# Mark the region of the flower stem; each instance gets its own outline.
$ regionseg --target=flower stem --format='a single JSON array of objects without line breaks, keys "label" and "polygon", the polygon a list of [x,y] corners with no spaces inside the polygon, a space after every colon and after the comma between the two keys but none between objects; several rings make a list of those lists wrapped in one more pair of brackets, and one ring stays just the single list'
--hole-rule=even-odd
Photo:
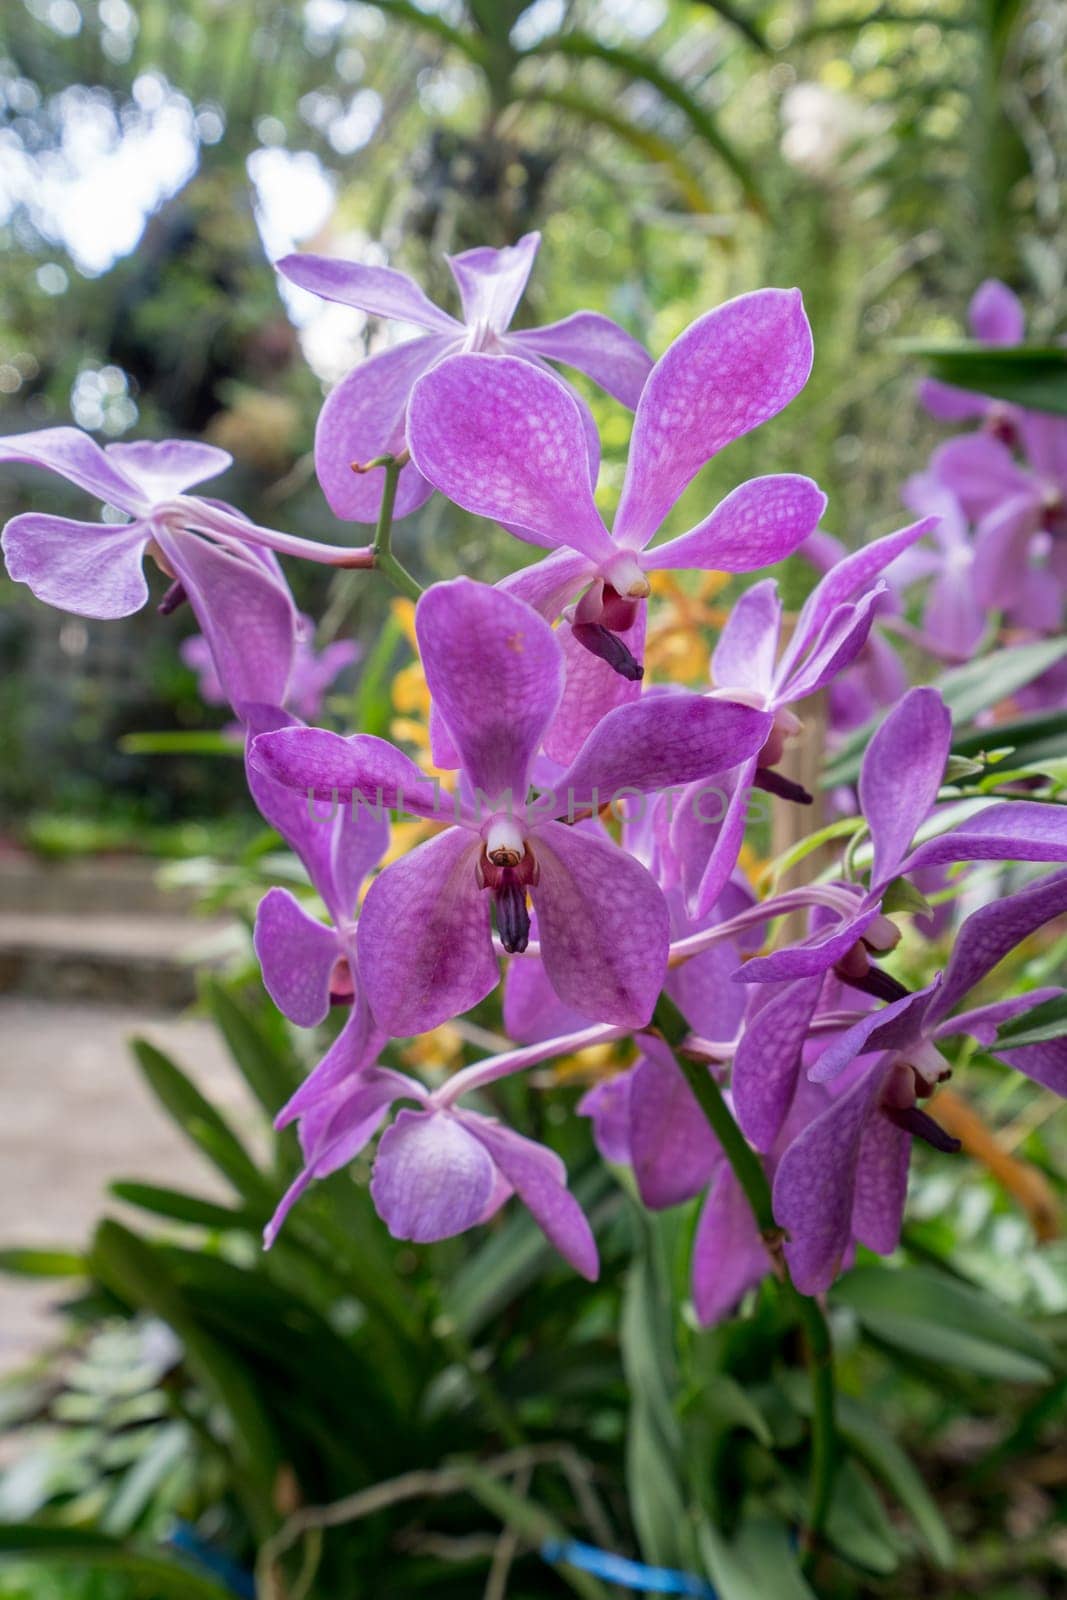
[{"label": "flower stem", "polygon": [[393,517],[399,477],[405,460],[395,456],[378,458],[367,466],[384,466],[385,476],[380,511],[372,546],[374,566],[383,572],[396,589],[417,602],[422,592],[421,586],[393,553],[391,542]]},{"label": "flower stem", "polygon": [[660,998],[653,1020],[671,1051],[745,1195],[770,1254],[778,1278],[802,1328],[813,1395],[811,1474],[807,1526],[803,1540],[803,1566],[809,1569],[824,1532],[830,1505],[836,1456],[834,1411],[835,1405],[832,1340],[826,1319],[816,1300],[801,1293],[793,1283],[780,1249],[781,1235],[774,1217],[771,1189],[761,1160],[745,1139],[708,1067],[678,1053],[689,1031],[687,1023],[672,1001],[664,995]]}]

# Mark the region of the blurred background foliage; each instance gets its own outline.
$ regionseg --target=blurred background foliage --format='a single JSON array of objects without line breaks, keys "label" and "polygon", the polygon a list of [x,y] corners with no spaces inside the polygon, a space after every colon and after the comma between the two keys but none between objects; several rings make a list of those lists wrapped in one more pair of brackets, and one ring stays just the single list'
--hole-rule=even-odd
[{"label": "blurred background foliage", "polygon": [[[892,525],[902,479],[920,464],[934,434],[911,400],[915,369],[893,346],[896,338],[956,336],[973,285],[993,272],[1023,291],[1037,339],[1057,328],[1064,312],[1067,15],[1056,0],[907,0],[875,7],[860,0],[701,0],[378,0],[140,0],[8,0],[0,17],[0,430],[6,433],[71,419],[106,438],[206,434],[237,457],[223,491],[251,513],[313,536],[361,540],[327,511],[308,454],[323,389],[392,334],[361,315],[280,286],[269,262],[292,247],[328,250],[402,266],[449,303],[443,253],[540,229],[545,242],[520,316],[539,322],[587,305],[611,312],[658,353],[694,314],[760,283],[800,284],[814,325],[818,365],[800,402],[711,467],[691,494],[692,505],[754,470],[805,470],[831,494],[828,528],[851,542]],[[48,851],[182,839],[180,824],[243,806],[240,778],[232,763],[139,755],[121,737],[141,729],[214,727],[174,649],[186,619],[143,615],[120,627],[64,620],[5,583],[0,594],[0,708],[10,737],[0,785],[0,826]],[[463,569],[494,578],[513,556],[502,536],[435,500],[400,529],[400,546],[425,578]],[[324,635],[377,636],[385,598],[380,582],[292,571],[300,600],[324,619]],[[617,492],[628,421],[614,404],[591,394],[604,435],[603,499]],[[0,514],[21,509],[31,481],[35,507],[76,503],[54,484],[9,472],[0,488]]]}]

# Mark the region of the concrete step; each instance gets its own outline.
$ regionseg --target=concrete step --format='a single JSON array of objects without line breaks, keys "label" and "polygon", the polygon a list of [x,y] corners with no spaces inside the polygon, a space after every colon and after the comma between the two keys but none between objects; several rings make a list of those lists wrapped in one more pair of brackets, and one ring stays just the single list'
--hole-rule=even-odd
[{"label": "concrete step", "polygon": [[0,854],[0,913],[29,911],[65,915],[77,913],[109,913],[119,908],[124,912],[172,916],[193,904],[190,896],[182,891],[163,890],[158,882],[162,863],[149,859],[129,857],[97,857],[68,861],[49,861],[15,852]]},{"label": "concrete step", "polygon": [[[240,932],[229,920],[200,920],[176,914],[163,915],[124,910],[111,913],[43,909],[31,912],[0,909],[0,993],[39,997],[59,1001],[86,1000],[169,1010],[182,1008],[195,999],[198,973],[222,964]],[[121,888],[116,884],[115,899],[120,904]]]}]

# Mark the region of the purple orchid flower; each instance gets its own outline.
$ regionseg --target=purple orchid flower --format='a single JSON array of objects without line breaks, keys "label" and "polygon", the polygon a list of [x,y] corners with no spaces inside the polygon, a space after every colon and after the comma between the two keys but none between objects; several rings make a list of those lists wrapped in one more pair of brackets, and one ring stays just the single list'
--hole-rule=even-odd
[{"label": "purple orchid flower", "polygon": [[[973,294],[968,311],[968,320],[973,337],[980,344],[993,347],[1018,345],[1025,339],[1025,313],[1017,296],[1000,280],[990,279],[984,281]],[[1011,428],[1016,409],[988,397],[928,378],[919,385],[919,399],[929,413],[943,422],[959,422],[982,418],[993,428]]]},{"label": "purple orchid flower", "polygon": [[843,558],[827,572],[806,601],[788,644],[779,657],[782,610],[775,581],[763,580],[739,597],[712,656],[713,696],[755,705],[773,717],[773,730],[764,749],[721,779],[728,801],[716,819],[708,816],[694,788],[671,805],[671,841],[683,869],[683,880],[694,916],[701,917],[715,902],[736,864],[743,839],[749,794],[754,785],[786,798],[803,800],[808,797],[780,779],[773,769],[783,752],[785,740],[801,726],[789,706],[819,691],[855,659],[868,638],[884,585],[872,587],[880,572],[934,525],[930,517],[884,537]]},{"label": "purple orchid flower", "polygon": [[413,1078],[388,1069],[373,1066],[335,1086],[302,1111],[299,1130],[305,1165],[280,1204],[264,1236],[269,1248],[294,1203],[311,1183],[349,1163],[370,1142],[396,1100],[415,1100],[418,1109],[402,1108],[379,1142],[370,1186],[374,1205],[394,1237],[419,1243],[437,1242],[489,1220],[515,1192],[553,1245],[580,1274],[594,1282],[599,1270],[596,1246],[586,1218],[566,1186],[566,1171],[559,1156],[487,1116],[454,1106],[449,1087],[433,1096]]},{"label": "purple orchid flower", "polygon": [[[411,279],[399,271],[308,254],[289,255],[275,264],[289,281],[323,298],[424,329],[426,333],[366,360],[329,393],[316,428],[315,455],[317,476],[332,510],[342,519],[369,522],[377,520],[381,495],[380,481],[355,473],[352,466],[404,450],[408,402],[416,381],[439,362],[461,350],[510,355],[541,366],[549,359],[577,368],[631,410],[636,404],[652,364],[643,346],[608,317],[591,311],[579,311],[561,321],[534,329],[510,331],[510,324],[524,290],[541,238],[532,232],[505,249],[477,248],[447,259],[461,296],[462,322],[437,307]],[[394,517],[405,517],[425,502],[434,490],[416,465],[408,463],[399,475]],[[577,395],[574,403],[582,404],[587,434],[595,442],[597,429]]]},{"label": "purple orchid flower", "polygon": [[559,997],[586,1017],[634,1026],[647,1022],[662,984],[669,941],[668,911],[661,892],[646,868],[621,848],[556,819],[591,813],[620,792],[639,793],[732,763],[764,742],[771,720],[753,709],[681,694],[618,709],[602,721],[549,795],[528,798],[531,766],[563,693],[563,655],[552,629],[525,602],[467,578],[428,589],[416,608],[416,631],[428,686],[462,762],[465,789],[453,797],[432,782],[392,744],[363,734],[348,739],[317,729],[285,729],[256,740],[251,763],[286,784],[321,797],[377,803],[454,824],[381,873],[368,892],[358,926],[359,965],[375,1017],[394,1036],[422,1032],[473,1006],[494,988],[499,974],[489,929],[492,906],[505,950],[522,951],[529,939],[528,895],[536,908],[546,971]]},{"label": "purple orchid flower", "polygon": [[565,388],[519,361],[454,355],[419,381],[411,398],[408,445],[422,473],[453,501],[471,512],[497,520],[553,554],[503,583],[552,621],[578,595],[563,635],[568,667],[565,707],[545,746],[550,757],[566,763],[606,709],[637,698],[649,571],[684,568],[749,571],[783,559],[815,529],[826,500],[810,478],[775,474],[742,484],[691,531],[649,550],[650,542],[693,477],[718,451],[781,411],[806,383],[812,360],[811,336],[799,292],[770,289],[742,296],[697,319],[655,364],[637,404],[626,476],[612,534],[608,532],[593,500],[591,467],[581,413]]},{"label": "purple orchid flower", "polygon": [[214,446],[188,441],[99,445],[88,435],[66,426],[0,438],[0,460],[32,464],[53,472],[130,518],[125,522],[84,522],[32,512],[14,517],[3,530],[2,545],[10,578],[28,585],[37,598],[60,609],[91,618],[114,619],[131,615],[146,603],[149,591],[142,567],[147,552],[174,582],[160,609],[168,610],[187,597],[206,637],[220,685],[235,710],[245,703],[283,704],[287,693],[298,632],[298,613],[272,550],[318,555],[328,548],[256,526],[227,505],[188,494],[188,489],[230,467],[232,457]]},{"label": "purple orchid flower", "polygon": [[975,589],[975,548],[966,516],[958,499],[932,471],[909,478],[902,492],[903,502],[911,511],[936,517],[930,544],[907,550],[886,573],[893,586],[904,589],[919,581],[927,583],[919,642],[927,651],[953,663],[971,660],[985,632],[987,617]]},{"label": "purple orchid flower", "polygon": [[900,985],[871,961],[896,947],[900,932],[881,908],[885,892],[895,878],[961,861],[985,860],[1067,861],[1067,806],[1037,802],[1007,802],[992,805],[942,834],[910,848],[913,837],[934,806],[950,748],[951,720],[939,693],[930,687],[911,690],[875,733],[864,759],[859,786],[860,803],[871,832],[873,858],[869,888],[840,883],[813,886],[809,892],[820,911],[812,934],[802,942],[747,962],[734,976],[743,982],[769,986],[767,994],[754,1000],[734,1063],[733,1082],[737,1118],[746,1136],[759,1150],[771,1148],[793,1096],[803,1045],[820,1001],[823,980],[831,971],[860,990],[891,1002],[901,997]]},{"label": "purple orchid flower", "polygon": [[[301,614],[297,619],[298,628],[286,695],[286,707],[303,721],[310,722],[320,715],[326,695],[341,673],[360,659],[362,649],[355,641],[335,640],[317,652],[314,645],[314,624],[311,618]],[[220,706],[230,702],[218,674],[209,641],[201,635],[193,635],[182,641],[179,651],[182,661],[197,675],[199,696],[207,705]]]},{"label": "purple orchid flower", "polygon": [[1027,577],[1036,557],[1044,562],[1044,582],[1054,584],[1061,604],[1067,581],[1067,418],[1025,411],[1019,415],[1019,432],[1029,465],[1018,463],[1006,443],[986,433],[962,436],[939,447],[932,458],[931,472],[957,499],[975,525],[974,590],[981,607],[1003,611],[1017,605],[1023,597]]},{"label": "purple orchid flower", "polygon": [[[938,1044],[947,1037],[965,1032],[989,1047],[1000,1024],[1061,990],[1042,990],[951,1015],[962,999],[1006,956],[1036,930],[1067,911],[1067,872],[1042,878],[1020,892],[982,907],[962,923],[945,973],[928,986],[864,1017],[826,1047],[809,1073],[814,1082],[834,1084],[832,1104],[793,1140],[779,1164],[773,1191],[775,1217],[790,1236],[785,1248],[792,1276],[802,1293],[818,1293],[830,1286],[851,1237],[883,1255],[897,1247],[903,1211],[912,1141],[917,1136],[941,1150],[958,1148],[919,1105],[950,1072]],[[1005,1061],[1043,1086],[1067,1095],[1067,1040],[1058,1040],[997,1052]]]}]

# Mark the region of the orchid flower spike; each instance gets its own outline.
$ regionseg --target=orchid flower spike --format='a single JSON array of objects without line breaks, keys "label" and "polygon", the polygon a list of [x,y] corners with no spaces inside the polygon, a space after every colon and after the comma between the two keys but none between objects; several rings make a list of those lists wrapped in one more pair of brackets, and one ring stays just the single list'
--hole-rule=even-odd
[{"label": "orchid flower spike", "polygon": [[407,435],[413,458],[425,476],[453,501],[553,553],[503,584],[552,620],[573,600],[564,637],[569,666],[566,712],[546,746],[553,758],[567,762],[600,714],[637,696],[648,573],[663,569],[750,571],[783,559],[815,530],[826,500],[811,479],[791,474],[757,478],[740,486],[688,533],[650,549],[651,541],[693,477],[718,451],[781,411],[806,383],[812,360],[811,336],[799,291],[769,289],[742,296],[704,315],[679,336],[654,366],[637,404],[625,481],[611,534],[593,501],[594,464],[590,461],[581,413],[571,395],[539,369],[513,360],[455,355],[418,381],[411,402]]},{"label": "orchid flower spike", "polygon": [[[832,1282],[851,1236],[878,1253],[890,1253],[898,1244],[912,1140],[917,1137],[945,1152],[958,1147],[917,1102],[928,1098],[951,1071],[938,1045],[949,1036],[967,1033],[989,1048],[1001,1023],[1062,991],[1040,990],[952,1015],[960,1002],[1003,959],[1036,930],[1067,911],[1067,872],[1044,877],[1020,892],[982,907],[962,923],[946,971],[927,987],[866,1016],[824,1048],[808,1076],[836,1091],[831,1105],[793,1141],[778,1167],[773,1194],[776,1219],[790,1234],[785,1253],[796,1285],[804,1293],[822,1292]],[[1019,1071],[1060,1095],[1067,1095],[1067,1040],[1061,1039],[996,1052]]]},{"label": "orchid flower spike", "polygon": [[621,794],[638,795],[734,764],[761,747],[771,719],[758,710],[689,694],[650,698],[606,716],[547,795],[529,791],[533,763],[562,694],[564,665],[558,640],[549,625],[520,599],[462,577],[427,590],[416,609],[416,632],[428,686],[461,761],[463,785],[451,796],[390,743],[364,734],[346,739],[320,729],[289,728],[259,737],[252,746],[252,766],[294,788],[327,799],[397,808],[453,824],[380,873],[367,894],[357,929],[360,969],[377,1022],[395,1036],[425,1031],[473,1006],[494,988],[499,974],[491,937],[491,907],[504,948],[520,952],[529,938],[528,896],[537,911],[544,968],[558,996],[586,1018],[636,1027],[648,1022],[666,972],[670,923],[663,895],[646,868],[619,846],[558,819],[589,815]]},{"label": "orchid flower spike", "polygon": [[[396,455],[404,449],[408,401],[417,379],[446,357],[464,351],[509,355],[540,366],[548,359],[577,368],[629,408],[634,408],[652,364],[642,345],[606,316],[586,310],[540,328],[512,331],[510,325],[526,285],[541,239],[534,231],[505,249],[477,248],[446,259],[458,287],[462,308],[462,322],[436,306],[408,276],[395,270],[309,254],[292,254],[275,263],[278,271],[291,282],[324,299],[354,307],[374,316],[401,321],[424,330],[422,336],[394,346],[362,363],[331,391],[319,416],[315,441],[316,472],[331,509],[343,519],[374,523],[379,511],[382,484],[376,474],[363,475],[352,469],[386,454]],[[415,464],[407,463],[399,475],[394,517],[403,518],[423,504],[434,490]],[[587,437],[595,448],[597,433],[589,411],[571,390],[582,411]]]}]

